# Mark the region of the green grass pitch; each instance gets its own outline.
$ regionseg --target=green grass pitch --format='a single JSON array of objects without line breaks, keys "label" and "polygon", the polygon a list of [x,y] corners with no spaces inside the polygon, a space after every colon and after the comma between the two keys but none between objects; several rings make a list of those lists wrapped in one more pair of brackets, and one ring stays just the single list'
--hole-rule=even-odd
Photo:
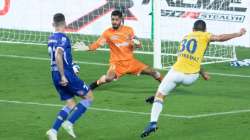
[{"label": "green grass pitch", "polygon": [[[205,69],[211,73],[211,80],[205,81],[200,78],[195,84],[189,87],[180,86],[168,97],[164,105],[164,109],[159,121],[159,130],[154,134],[146,138],[146,140],[250,140],[250,68],[246,67],[238,68],[230,67],[228,63],[220,64],[204,65]],[[59,99],[51,81],[48,56],[46,46],[40,46],[16,44],[7,44],[1,43],[0,48],[0,140],[46,140],[45,132],[50,128],[62,103]],[[95,90],[95,100],[92,107],[75,125],[75,129],[78,140],[140,140],[139,135],[147,124],[149,120],[150,105],[144,103],[145,98],[155,93],[158,83],[150,77],[146,76],[135,76],[127,75],[117,81],[102,86]],[[81,68],[80,77],[89,83],[95,80],[105,73],[108,68],[108,65],[98,65],[108,63],[108,52],[74,52],[74,59],[84,62],[90,62],[90,64],[84,63],[80,64]],[[238,48],[237,53],[239,58],[249,58],[250,49]],[[137,55],[137,58],[141,60],[147,64],[152,65],[152,56],[148,55]],[[59,130],[58,140],[71,140],[64,130]],[[163,75],[167,71],[161,71]],[[219,74],[227,74],[223,76]]]}]

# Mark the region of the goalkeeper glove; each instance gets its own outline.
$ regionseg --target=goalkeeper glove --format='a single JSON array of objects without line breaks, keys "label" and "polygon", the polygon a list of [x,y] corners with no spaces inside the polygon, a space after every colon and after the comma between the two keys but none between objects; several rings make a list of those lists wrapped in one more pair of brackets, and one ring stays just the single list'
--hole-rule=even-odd
[{"label": "goalkeeper glove", "polygon": [[133,44],[138,48],[141,48],[141,46],[142,48],[141,43],[138,38],[137,39],[136,37],[132,39]]},{"label": "goalkeeper glove", "polygon": [[88,46],[84,44],[86,43],[83,42],[78,42],[74,44],[72,48],[73,48],[74,51],[86,51],[90,50]]},{"label": "goalkeeper glove", "polygon": [[72,63],[73,67],[72,67],[75,74],[77,75],[78,74],[80,70],[80,66],[78,64],[74,63]]}]

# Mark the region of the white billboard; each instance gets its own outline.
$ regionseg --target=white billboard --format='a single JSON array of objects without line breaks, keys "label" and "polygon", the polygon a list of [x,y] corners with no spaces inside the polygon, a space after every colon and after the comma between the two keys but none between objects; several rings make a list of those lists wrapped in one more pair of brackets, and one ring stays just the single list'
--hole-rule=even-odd
[{"label": "white billboard", "polygon": [[[69,31],[86,34],[100,35],[105,29],[111,26],[110,19],[110,14],[113,9],[122,9],[127,15],[125,22],[125,24],[133,27],[137,35],[142,38],[150,38],[151,34],[151,7],[150,0],[14,0],[0,0],[0,28],[5,28],[40,31],[46,31],[53,32],[52,23],[52,16],[58,12],[64,13],[69,27]],[[160,36],[162,40],[172,40],[176,41],[181,40],[184,35],[192,31],[193,22],[198,19],[204,19],[207,23],[208,31],[216,34],[225,33],[229,33],[237,31],[242,27],[246,27],[248,31],[247,35],[241,38],[230,41],[229,44],[240,45],[250,47],[250,25],[249,27],[250,20],[249,18],[250,14],[249,10],[250,4],[250,0],[170,0],[158,0],[161,4],[161,16],[160,20],[161,26],[161,32]]]}]

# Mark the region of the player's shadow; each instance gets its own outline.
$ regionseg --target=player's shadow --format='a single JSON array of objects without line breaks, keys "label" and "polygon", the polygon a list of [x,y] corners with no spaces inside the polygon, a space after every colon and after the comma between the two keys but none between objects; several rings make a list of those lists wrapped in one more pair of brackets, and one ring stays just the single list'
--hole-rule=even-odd
[{"label": "player's shadow", "polygon": [[157,87],[153,86],[155,87],[136,87],[136,89],[133,85],[133,87],[126,85],[125,85],[121,83],[112,83],[104,85],[103,85],[99,87],[95,90],[102,91],[109,91],[125,94],[151,94],[156,92],[157,88]]},{"label": "player's shadow", "polygon": [[201,96],[203,97],[214,98],[218,97],[223,98],[221,97],[236,99],[250,99],[250,94],[249,96],[248,92],[243,92],[241,93],[233,91],[227,92],[229,91],[225,92],[223,89],[224,87],[220,88],[223,90],[221,90],[210,88],[204,88],[204,86],[201,87],[200,85],[194,85],[192,86],[180,86],[171,92],[173,93],[169,94],[172,96],[178,95],[193,96]]}]

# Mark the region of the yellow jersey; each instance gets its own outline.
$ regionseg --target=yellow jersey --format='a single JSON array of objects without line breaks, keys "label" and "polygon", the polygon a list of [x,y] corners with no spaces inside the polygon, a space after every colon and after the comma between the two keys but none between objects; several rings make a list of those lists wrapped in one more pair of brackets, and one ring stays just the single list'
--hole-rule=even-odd
[{"label": "yellow jersey", "polygon": [[194,73],[198,73],[200,70],[200,66],[202,61],[209,42],[210,40],[211,34],[207,32],[196,31],[191,33],[190,33],[184,37],[180,44],[180,45],[178,48],[178,54],[177,61],[173,66],[174,70],[189,74]]}]

